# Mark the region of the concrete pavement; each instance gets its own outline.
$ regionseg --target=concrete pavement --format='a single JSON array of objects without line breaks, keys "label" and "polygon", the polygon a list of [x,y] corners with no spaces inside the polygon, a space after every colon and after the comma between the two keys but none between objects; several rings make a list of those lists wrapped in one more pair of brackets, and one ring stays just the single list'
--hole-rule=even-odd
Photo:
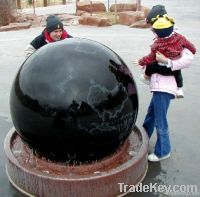
[{"label": "concrete pavement", "polygon": [[[168,113],[169,120],[170,134],[172,146],[172,157],[168,160],[157,163],[149,163],[149,167],[147,175],[143,182],[144,184],[157,183],[163,185],[197,185],[200,193],[200,170],[199,166],[200,160],[200,151],[199,146],[200,132],[200,93],[199,89],[200,79],[200,69],[199,65],[200,59],[199,51],[200,47],[200,5],[198,1],[194,0],[189,1],[185,0],[180,1],[176,0],[172,1],[166,0],[142,0],[142,5],[152,8],[151,7],[156,4],[164,4],[168,12],[174,19],[181,33],[194,43],[197,49],[197,53],[193,62],[190,68],[183,70],[185,99],[173,100]],[[10,185],[5,173],[5,157],[3,148],[3,144],[6,134],[12,126],[9,109],[9,95],[11,86],[14,78],[19,68],[24,60],[24,50],[27,44],[44,29],[40,27],[17,31],[5,32],[0,32],[0,197],[21,197],[23,196]],[[151,97],[148,86],[139,81],[140,69],[132,65],[132,61],[146,54],[149,50],[149,46],[152,42],[153,34],[147,29],[135,29],[120,25],[101,28],[77,25],[79,26],[67,26],[66,28],[69,33],[76,37],[83,37],[96,40],[108,46],[118,53],[127,64],[131,70],[136,80],[140,100],[139,107],[139,112],[137,120],[137,124],[140,129]],[[59,6],[59,9],[53,8],[49,9],[45,7],[45,13],[59,13],[65,7]],[[134,193],[134,196],[164,196],[164,194],[155,192],[150,194],[140,193]],[[155,135],[150,142],[151,150],[155,142]],[[133,196],[133,194],[128,194],[129,197]],[[176,196],[185,196],[181,194]]]}]

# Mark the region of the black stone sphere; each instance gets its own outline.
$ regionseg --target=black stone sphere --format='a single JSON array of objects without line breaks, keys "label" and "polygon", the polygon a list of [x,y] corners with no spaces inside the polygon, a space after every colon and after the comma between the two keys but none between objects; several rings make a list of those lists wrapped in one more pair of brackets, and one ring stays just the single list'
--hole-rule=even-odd
[{"label": "black stone sphere", "polygon": [[77,38],[70,38],[66,40],[48,44],[38,50],[25,61],[19,70],[12,86],[10,101],[11,116],[17,132],[26,143],[35,150],[51,159],[62,160],[73,158],[84,160],[91,158],[97,159],[108,154],[116,149],[129,135],[132,131],[136,120],[138,109],[138,97],[135,83],[133,77],[125,64],[117,54],[107,47],[95,41]]}]

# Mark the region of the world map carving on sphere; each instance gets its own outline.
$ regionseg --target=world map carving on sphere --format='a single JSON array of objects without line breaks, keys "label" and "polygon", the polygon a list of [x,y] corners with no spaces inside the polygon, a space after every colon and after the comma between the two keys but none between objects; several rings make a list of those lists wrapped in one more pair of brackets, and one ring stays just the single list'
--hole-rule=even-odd
[{"label": "world map carving on sphere", "polygon": [[128,68],[120,57],[113,51],[107,47],[97,42],[87,39],[71,38],[66,40],[46,45],[38,50],[25,61],[19,70],[13,83],[10,98],[10,105],[12,120],[17,132],[28,145],[35,150],[48,158],[56,160],[67,160],[69,155],[73,155],[78,160],[97,159],[107,155],[116,150],[119,146],[129,135],[132,131],[137,117],[138,107],[138,98],[136,86],[134,79]]}]

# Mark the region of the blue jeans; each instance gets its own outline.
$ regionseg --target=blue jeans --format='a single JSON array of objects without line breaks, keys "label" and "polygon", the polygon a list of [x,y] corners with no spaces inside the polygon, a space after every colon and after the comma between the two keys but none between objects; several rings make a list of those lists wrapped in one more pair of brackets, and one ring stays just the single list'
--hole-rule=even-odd
[{"label": "blue jeans", "polygon": [[144,121],[143,126],[145,129],[149,137],[150,138],[153,133],[154,129],[155,128],[156,128],[157,134],[157,139],[155,147],[154,154],[159,157],[162,157],[170,153],[171,149],[169,137],[168,125],[167,118],[167,113],[171,99],[174,98],[174,95],[168,93],[162,92],[153,92],[153,94],[148,110],[147,114]]}]

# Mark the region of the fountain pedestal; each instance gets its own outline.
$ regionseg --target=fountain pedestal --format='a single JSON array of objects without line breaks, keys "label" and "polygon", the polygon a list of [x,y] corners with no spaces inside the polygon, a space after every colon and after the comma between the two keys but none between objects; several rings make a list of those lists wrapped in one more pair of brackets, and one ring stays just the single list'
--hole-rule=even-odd
[{"label": "fountain pedestal", "polygon": [[119,183],[123,183],[127,185],[135,185],[142,181],[146,174],[148,165],[147,156],[148,138],[145,132],[141,132],[136,126],[132,133],[118,150],[112,155],[101,160],[87,164],[77,165],[76,164],[72,165],[67,163],[56,163],[37,156],[21,139],[13,127],[6,136],[4,147],[7,159],[6,170],[10,183],[21,192],[29,196],[46,197],[72,197],[70,196],[79,197],[112,197],[126,195],[122,192],[120,192],[120,187]]}]

